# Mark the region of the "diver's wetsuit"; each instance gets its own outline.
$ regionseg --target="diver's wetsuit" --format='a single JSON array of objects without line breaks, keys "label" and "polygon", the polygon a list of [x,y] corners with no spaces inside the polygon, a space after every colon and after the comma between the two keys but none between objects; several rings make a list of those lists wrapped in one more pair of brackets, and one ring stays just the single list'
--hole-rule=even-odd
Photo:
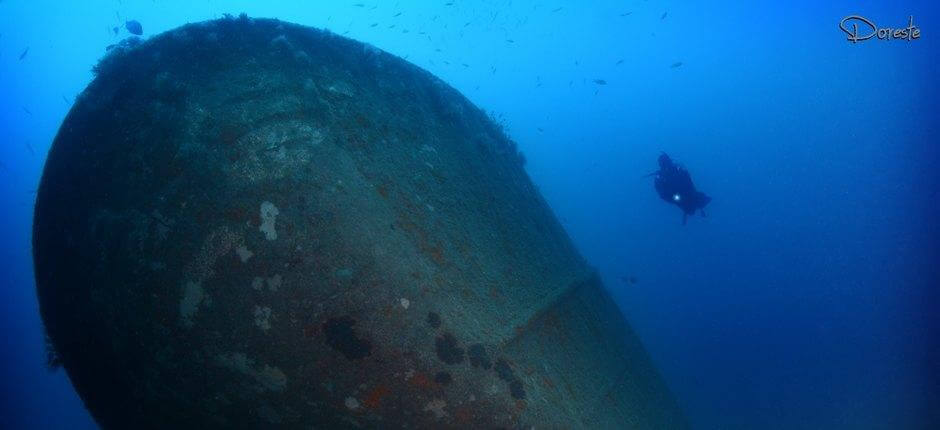
[{"label": "diver's wetsuit", "polygon": [[665,201],[681,208],[683,212],[683,224],[685,224],[688,215],[693,215],[697,209],[705,217],[704,208],[712,199],[696,189],[687,170],[674,162],[665,152],[658,157],[659,170],[653,173],[655,177],[654,186],[659,196]]}]

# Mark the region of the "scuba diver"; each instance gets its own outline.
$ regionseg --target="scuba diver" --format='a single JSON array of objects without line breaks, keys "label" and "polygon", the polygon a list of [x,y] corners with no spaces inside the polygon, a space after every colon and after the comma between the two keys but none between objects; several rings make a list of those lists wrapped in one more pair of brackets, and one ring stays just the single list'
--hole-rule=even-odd
[{"label": "scuba diver", "polygon": [[659,170],[646,176],[655,176],[654,187],[661,198],[665,201],[679,207],[683,212],[683,225],[685,225],[689,215],[694,215],[697,209],[705,218],[704,207],[711,201],[710,197],[696,189],[687,170],[672,160],[664,151],[658,158]]}]

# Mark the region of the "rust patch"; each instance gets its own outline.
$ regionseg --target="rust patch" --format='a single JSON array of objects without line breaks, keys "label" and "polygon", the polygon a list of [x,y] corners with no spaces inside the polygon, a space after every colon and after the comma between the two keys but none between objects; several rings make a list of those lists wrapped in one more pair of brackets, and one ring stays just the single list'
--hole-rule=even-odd
[{"label": "rust patch", "polygon": [[545,376],[544,375],[542,382],[543,384],[546,388],[554,390],[555,386],[553,382],[549,377]]},{"label": "rust patch", "polygon": [[361,113],[356,113],[354,117],[355,121],[358,126],[363,128],[367,128],[371,127],[370,121]]},{"label": "rust patch", "polygon": [[388,386],[379,384],[368,393],[363,401],[363,406],[370,409],[376,409],[379,405],[383,397],[384,397],[391,392]]},{"label": "rust patch", "polygon": [[416,372],[410,380],[412,384],[419,388],[424,389],[429,389],[433,387],[433,385],[431,381],[425,374],[420,372]]},{"label": "rust patch", "polygon": [[467,244],[465,240],[460,240],[457,244],[457,249],[460,254],[465,258],[470,256],[470,248],[468,244]]},{"label": "rust patch", "polygon": [[433,281],[436,286],[440,287],[444,287],[445,285],[445,280],[442,274],[440,273],[435,273],[433,276]]},{"label": "rust patch", "polygon": [[242,207],[230,207],[225,209],[223,213],[223,218],[227,220],[227,221],[239,223],[246,221],[248,218],[248,211]]},{"label": "rust patch", "polygon": [[467,406],[462,406],[457,408],[454,414],[455,421],[460,424],[468,424],[472,418],[472,414],[471,409]]},{"label": "rust patch", "polygon": [[319,325],[313,324],[309,324],[303,327],[303,336],[306,338],[311,338],[316,336],[319,332]]},{"label": "rust patch", "polygon": [[432,245],[434,246],[429,246],[424,250],[431,258],[434,262],[440,266],[445,264],[443,253],[443,249],[438,245]]}]

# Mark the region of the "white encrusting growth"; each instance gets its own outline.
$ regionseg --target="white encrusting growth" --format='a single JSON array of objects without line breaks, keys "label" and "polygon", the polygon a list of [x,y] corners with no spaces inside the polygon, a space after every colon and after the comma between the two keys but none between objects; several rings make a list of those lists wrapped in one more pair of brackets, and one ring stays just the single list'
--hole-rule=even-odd
[{"label": "white encrusting growth", "polygon": [[193,324],[192,318],[194,317],[197,310],[204,297],[204,293],[200,282],[187,281],[183,287],[183,296],[180,305],[180,322],[185,327],[191,327]]},{"label": "white encrusting growth", "polygon": [[259,306],[255,306],[254,313],[254,324],[265,332],[271,328],[270,320],[272,311],[270,307],[265,306],[263,307]]},{"label": "white encrusting growth", "polygon": [[275,293],[282,284],[282,278],[280,274],[276,274],[268,279],[267,283],[269,290]]},{"label": "white encrusting growth", "polygon": [[424,411],[429,411],[433,413],[437,419],[442,418],[448,414],[442,409],[446,406],[446,402],[441,399],[434,399],[425,405]]},{"label": "white encrusting growth", "polygon": [[276,218],[279,214],[279,210],[270,202],[266,201],[261,204],[260,210],[261,222],[259,229],[264,234],[266,239],[270,241],[277,239],[277,233],[275,227]]},{"label": "white encrusting growth", "polygon": [[260,366],[255,366],[255,362],[244,353],[238,352],[217,355],[215,360],[218,365],[247,376],[254,380],[258,385],[259,391],[281,391],[286,387],[287,381],[287,377],[279,368],[265,364]]},{"label": "white encrusting growth", "polygon": [[245,245],[241,245],[235,250],[242,263],[246,262],[253,256],[253,252],[249,250]]}]

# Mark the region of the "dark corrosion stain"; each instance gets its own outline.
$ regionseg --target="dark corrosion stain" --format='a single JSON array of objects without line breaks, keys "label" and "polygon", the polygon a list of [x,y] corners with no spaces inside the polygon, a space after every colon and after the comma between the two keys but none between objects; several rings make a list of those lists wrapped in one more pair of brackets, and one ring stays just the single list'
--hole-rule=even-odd
[{"label": "dark corrosion stain", "polygon": [[522,382],[518,379],[517,379],[509,383],[510,392],[511,396],[515,399],[520,400],[525,399],[526,395]]},{"label": "dark corrosion stain", "polygon": [[435,339],[435,347],[438,358],[442,361],[448,364],[456,364],[462,362],[464,359],[464,352],[463,348],[459,347],[457,340],[451,333],[446,333],[442,336],[440,336]]},{"label": "dark corrosion stain", "polygon": [[467,354],[470,364],[474,367],[481,367],[484,369],[491,369],[492,364],[482,344],[475,344],[468,347]]},{"label": "dark corrosion stain", "polygon": [[334,349],[342,353],[347,359],[352,360],[361,359],[370,355],[372,346],[370,341],[359,337],[352,327],[357,323],[354,319],[348,316],[343,316],[336,318],[331,318],[323,325],[323,329],[326,343]]},{"label": "dark corrosion stain", "polygon": [[436,373],[434,378],[435,382],[440,383],[438,384],[446,385],[452,382],[452,377],[449,373],[445,371],[441,371],[441,372]]},{"label": "dark corrosion stain", "polygon": [[437,313],[433,312],[429,312],[427,316],[427,320],[426,320],[428,325],[435,329],[440,327],[442,322],[441,318]]},{"label": "dark corrosion stain", "polygon": [[509,364],[504,358],[499,358],[496,362],[495,367],[495,371],[500,379],[507,382],[511,382],[515,377],[514,373]]},{"label": "dark corrosion stain", "polygon": [[507,360],[503,358],[500,358],[496,361],[494,369],[498,377],[509,384],[510,393],[513,398],[519,400],[524,399],[526,395],[522,381],[515,375]]}]

